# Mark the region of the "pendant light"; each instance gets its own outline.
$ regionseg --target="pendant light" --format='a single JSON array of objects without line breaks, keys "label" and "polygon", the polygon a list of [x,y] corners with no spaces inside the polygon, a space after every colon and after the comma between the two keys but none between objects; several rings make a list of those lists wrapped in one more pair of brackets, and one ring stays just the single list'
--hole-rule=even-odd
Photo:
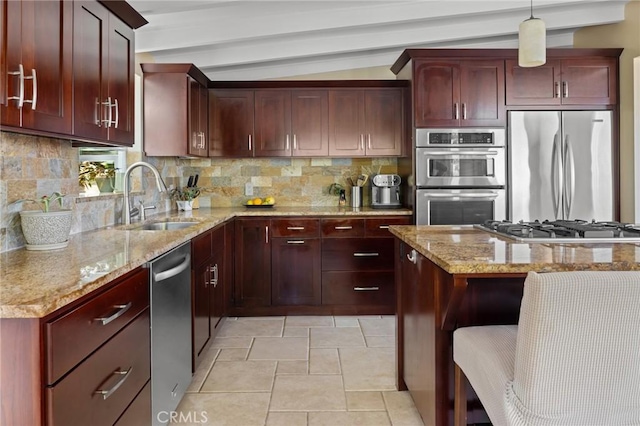
[{"label": "pendant light", "polygon": [[533,0],[531,0],[531,14],[530,18],[522,22],[519,26],[519,39],[518,58],[520,67],[534,67],[544,65],[546,61],[546,27],[544,21],[538,18],[534,18],[533,13]]}]

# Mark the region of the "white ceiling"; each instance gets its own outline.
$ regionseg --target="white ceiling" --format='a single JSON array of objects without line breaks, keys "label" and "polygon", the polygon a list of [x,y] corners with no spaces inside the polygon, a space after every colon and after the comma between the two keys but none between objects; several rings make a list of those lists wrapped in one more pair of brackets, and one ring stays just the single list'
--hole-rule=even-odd
[{"label": "white ceiling", "polygon": [[[390,67],[405,48],[483,47],[516,48],[518,24],[530,16],[530,0],[408,0],[312,1],[300,0],[278,1],[203,0],[197,1],[163,0],[128,0],[150,23],[136,31],[136,53],[149,53],[158,62],[195,63],[211,80],[258,80],[381,66]],[[573,32],[582,27],[623,21],[626,0],[536,0],[533,5],[534,16],[543,19],[547,26],[547,47],[572,47]]]}]

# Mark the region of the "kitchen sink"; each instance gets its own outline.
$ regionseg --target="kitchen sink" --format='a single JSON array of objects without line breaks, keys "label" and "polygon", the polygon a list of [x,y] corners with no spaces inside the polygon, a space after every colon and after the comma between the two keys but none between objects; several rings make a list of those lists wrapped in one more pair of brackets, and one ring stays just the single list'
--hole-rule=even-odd
[{"label": "kitchen sink", "polygon": [[173,222],[166,221],[168,222],[161,222],[147,223],[140,226],[133,228],[129,228],[132,230],[178,230],[190,227],[194,225],[198,224],[198,222],[188,221],[190,222],[181,222],[177,221]]}]

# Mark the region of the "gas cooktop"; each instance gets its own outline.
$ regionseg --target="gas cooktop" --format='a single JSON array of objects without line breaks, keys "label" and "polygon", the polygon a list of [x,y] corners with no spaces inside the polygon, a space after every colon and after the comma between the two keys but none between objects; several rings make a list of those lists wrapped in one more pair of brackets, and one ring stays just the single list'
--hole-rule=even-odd
[{"label": "gas cooktop", "polygon": [[497,221],[489,220],[480,225],[474,225],[474,227],[521,242],[562,243],[574,242],[587,243],[633,243],[640,242],[640,225],[627,224],[618,222],[603,222],[576,220],[566,220],[523,222],[514,223],[507,221]]}]

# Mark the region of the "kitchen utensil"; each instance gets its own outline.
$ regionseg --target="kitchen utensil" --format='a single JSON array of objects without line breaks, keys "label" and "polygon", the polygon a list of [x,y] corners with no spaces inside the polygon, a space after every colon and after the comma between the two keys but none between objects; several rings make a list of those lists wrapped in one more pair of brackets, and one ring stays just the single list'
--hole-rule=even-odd
[{"label": "kitchen utensil", "polygon": [[193,177],[191,174],[188,179],[187,186],[187,187],[191,187],[193,184]]},{"label": "kitchen utensil", "polygon": [[198,180],[199,178],[199,174],[196,174],[193,181],[193,187],[197,187]]},{"label": "kitchen utensil", "polygon": [[361,187],[365,185],[368,179],[368,175],[364,174],[360,174],[357,179],[357,185],[355,186],[361,186]]},{"label": "kitchen utensil", "polygon": [[350,187],[351,186],[355,186],[355,185],[351,177],[347,177],[346,180]]}]

